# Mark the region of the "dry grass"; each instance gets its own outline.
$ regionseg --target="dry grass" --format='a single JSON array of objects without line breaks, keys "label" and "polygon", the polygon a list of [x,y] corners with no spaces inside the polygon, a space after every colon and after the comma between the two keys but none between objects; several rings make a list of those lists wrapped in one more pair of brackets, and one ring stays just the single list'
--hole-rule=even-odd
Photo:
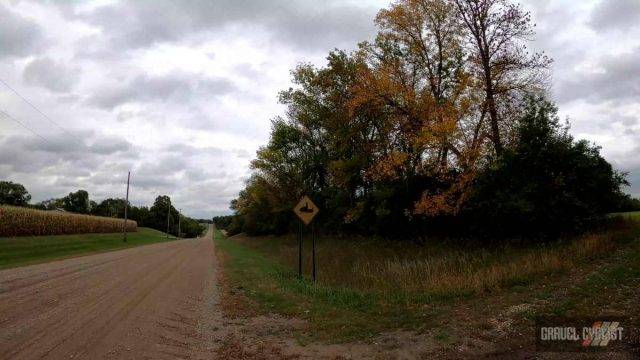
[{"label": "dry grass", "polygon": [[[109,218],[61,212],[37,210],[28,208],[7,206],[0,206],[0,237],[32,236],[72,234],[93,233],[108,233],[121,232],[123,228],[124,219]],[[137,222],[129,220],[127,223],[127,232],[133,232],[137,231]]]},{"label": "dry grass", "polygon": [[[617,239],[627,237],[639,227],[637,223],[628,222],[618,226],[613,230],[583,236],[570,241],[548,245],[522,248],[504,247],[490,249],[434,245],[423,246],[402,244],[391,244],[361,239],[320,238],[318,242],[318,274],[319,283],[327,286],[379,293],[395,294],[401,291],[405,293],[447,295],[482,293],[516,285],[526,284],[539,277],[554,273],[570,271],[582,262],[610,253],[616,247]],[[294,237],[283,237],[239,238],[241,242],[264,253],[293,269],[297,268],[297,243]],[[310,245],[307,240],[304,261],[305,273],[310,274]]]},{"label": "dry grass", "polygon": [[354,271],[361,274],[369,283],[369,288],[389,290],[398,289],[410,292],[425,291],[432,293],[450,293],[483,292],[527,281],[532,278],[552,272],[569,270],[576,265],[576,261],[594,256],[612,249],[613,245],[609,235],[589,235],[573,241],[569,246],[532,248],[527,251],[517,251],[506,248],[491,251],[487,250],[472,250],[467,253],[454,252],[437,257],[430,257],[406,261],[397,259],[379,264],[368,262],[357,263]]},{"label": "dry grass", "polygon": [[274,344],[268,343],[261,343],[249,348],[243,344],[241,340],[233,335],[229,335],[223,342],[216,352],[217,358],[231,360],[291,360],[301,358],[297,355],[285,355],[280,347]]},{"label": "dry grass", "polygon": [[255,305],[250,303],[248,298],[244,296],[244,292],[243,289],[234,288],[228,280],[227,267],[229,260],[229,256],[227,253],[220,251],[216,251],[216,256],[220,265],[218,269],[217,277],[218,283],[221,288],[219,295],[220,307],[225,316],[232,319],[253,317],[257,314],[255,307]]}]

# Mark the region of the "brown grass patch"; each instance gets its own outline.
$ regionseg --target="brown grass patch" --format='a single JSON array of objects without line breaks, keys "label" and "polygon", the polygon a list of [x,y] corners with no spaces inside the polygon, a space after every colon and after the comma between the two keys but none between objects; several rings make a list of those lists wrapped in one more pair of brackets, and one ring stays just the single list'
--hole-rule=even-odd
[{"label": "brown grass patch", "polygon": [[[607,254],[616,248],[619,239],[627,238],[638,229],[638,223],[629,221],[607,231],[584,235],[572,240],[552,244],[523,247],[476,248],[449,246],[445,244],[421,245],[383,242],[363,239],[320,238],[318,242],[318,278],[320,284],[338,288],[346,288],[362,291],[394,294],[400,291],[407,293],[426,293],[446,295],[482,293],[516,285],[525,285],[538,278],[549,274],[570,271],[581,263]],[[297,269],[297,242],[294,236],[279,237],[237,238],[241,242],[266,254],[293,269]],[[310,243],[305,241],[304,271],[310,274]]]},{"label": "brown grass patch", "polygon": [[249,349],[248,347],[244,346],[242,342],[234,336],[230,335],[225,339],[223,343],[216,352],[217,358],[231,360],[288,360],[299,359],[300,355],[285,355],[280,347],[274,345],[269,343],[263,343],[256,345],[256,349]]},{"label": "brown grass patch", "polygon": [[217,251],[216,255],[218,262],[217,280],[220,287],[219,300],[220,298],[220,307],[224,316],[232,319],[253,317],[257,315],[256,305],[251,302],[244,294],[244,289],[242,288],[234,287],[228,279],[227,268],[226,263],[227,265],[229,255],[221,251]]}]

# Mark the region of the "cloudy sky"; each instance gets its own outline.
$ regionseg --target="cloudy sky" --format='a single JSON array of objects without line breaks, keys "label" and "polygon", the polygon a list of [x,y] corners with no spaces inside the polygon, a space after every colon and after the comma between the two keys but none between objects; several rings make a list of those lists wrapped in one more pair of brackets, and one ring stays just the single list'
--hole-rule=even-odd
[{"label": "cloudy sky", "polygon": [[[374,37],[373,16],[388,0],[234,0],[38,1],[0,0],[0,79],[26,99],[29,104],[0,82],[0,179],[24,183],[36,201],[62,196],[81,188],[89,191],[93,200],[124,196],[127,169],[132,171],[131,201],[136,205],[151,204],[157,194],[168,194],[190,216],[207,217],[228,212],[229,201],[237,195],[249,173],[248,165],[257,148],[268,139],[270,119],[284,111],[277,103],[277,91],[290,87],[289,72],[299,61],[322,65],[327,52],[333,48],[353,49],[357,42]],[[554,57],[553,94],[563,116],[571,119],[573,135],[601,144],[604,156],[620,170],[628,171],[632,187],[626,190],[640,196],[640,0],[529,0],[523,4],[531,10],[538,27],[533,47]]]}]

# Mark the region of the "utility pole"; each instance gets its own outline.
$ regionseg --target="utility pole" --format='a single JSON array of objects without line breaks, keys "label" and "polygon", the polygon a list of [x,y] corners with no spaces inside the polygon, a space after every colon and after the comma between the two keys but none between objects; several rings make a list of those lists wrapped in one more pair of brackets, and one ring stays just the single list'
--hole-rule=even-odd
[{"label": "utility pole", "polygon": [[124,215],[123,236],[124,242],[127,242],[127,231],[128,211],[128,198],[129,194],[130,176],[130,171],[128,172],[127,183],[126,195],[125,204]]},{"label": "utility pole", "polygon": [[181,219],[181,210],[183,209],[179,209],[178,215],[179,219],[178,226],[178,238],[180,238],[181,232],[180,234],[181,229],[180,231]]},{"label": "utility pole", "polygon": [[169,200],[167,216],[167,225],[166,238],[169,238],[169,234],[170,216],[170,211],[171,205],[170,200]]}]

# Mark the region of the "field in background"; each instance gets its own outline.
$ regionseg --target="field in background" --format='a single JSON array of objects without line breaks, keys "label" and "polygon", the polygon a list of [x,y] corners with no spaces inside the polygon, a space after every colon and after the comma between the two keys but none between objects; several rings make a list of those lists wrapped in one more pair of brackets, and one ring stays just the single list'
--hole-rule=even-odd
[{"label": "field in background", "polygon": [[636,211],[634,212],[614,213],[610,214],[611,217],[620,217],[634,219],[639,219],[640,221],[640,211]]},{"label": "field in background", "polygon": [[0,268],[7,268],[48,261],[56,259],[88,254],[98,252],[125,248],[161,242],[175,240],[171,236],[168,240],[165,233],[148,228],[140,227],[136,233],[127,233],[127,243],[123,243],[123,233],[93,234],[59,235],[24,237],[0,237]]},{"label": "field in background", "polygon": [[[110,233],[123,231],[124,220],[115,218],[94,216],[64,212],[37,210],[24,207],[0,206],[0,236],[10,237],[17,236],[33,236],[92,233]],[[128,220],[127,227],[129,232],[135,232],[138,224],[134,221]]]},{"label": "field in background", "polygon": [[[315,287],[309,280],[297,280],[297,243],[295,237],[241,237],[225,238],[219,231],[216,235],[216,244],[226,258],[227,278],[232,287],[240,287],[251,305],[264,312],[274,312],[309,320],[316,336],[338,341],[366,338],[384,330],[401,328],[419,330],[440,317],[447,318],[452,308],[466,303],[463,312],[474,309],[474,317],[497,306],[520,305],[523,301],[548,304],[536,310],[542,313],[566,314],[579,308],[586,309],[595,307],[578,306],[586,293],[611,292],[611,284],[619,283],[622,289],[640,281],[640,222],[620,219],[613,229],[601,233],[587,235],[567,242],[526,248],[472,249],[450,246],[425,246],[381,243],[373,241],[332,238],[320,238],[318,244],[318,265],[319,283]],[[613,262],[616,271],[590,273],[599,262]],[[310,242],[306,241],[305,274],[310,274]],[[491,327],[490,320],[480,320],[480,327]],[[536,314],[533,308],[527,308],[527,320]],[[567,277],[581,274],[578,280],[567,283]],[[611,299],[603,299],[609,302],[599,307],[606,310]],[[488,300],[496,296],[508,299]],[[575,287],[574,291],[567,292],[568,287]],[[556,296],[558,302],[548,302]]]}]

